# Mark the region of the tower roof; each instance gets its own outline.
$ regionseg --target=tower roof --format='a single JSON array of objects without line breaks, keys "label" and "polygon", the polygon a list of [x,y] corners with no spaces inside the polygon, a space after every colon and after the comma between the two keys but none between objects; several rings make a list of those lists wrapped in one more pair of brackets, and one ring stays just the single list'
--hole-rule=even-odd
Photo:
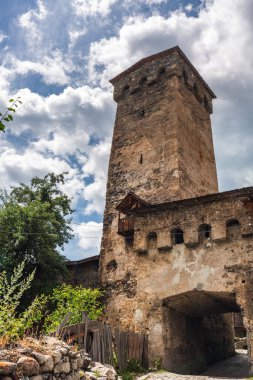
[{"label": "tower roof", "polygon": [[147,57],[143,58],[110,80],[110,82],[114,85],[122,78],[127,75],[141,67],[143,65],[147,63],[170,55],[174,53],[178,53],[183,60],[188,64],[197,76],[203,85],[210,94],[211,95],[213,99],[217,97],[216,96],[210,88],[196,69],[180,48],[179,46],[175,46],[173,47]]}]

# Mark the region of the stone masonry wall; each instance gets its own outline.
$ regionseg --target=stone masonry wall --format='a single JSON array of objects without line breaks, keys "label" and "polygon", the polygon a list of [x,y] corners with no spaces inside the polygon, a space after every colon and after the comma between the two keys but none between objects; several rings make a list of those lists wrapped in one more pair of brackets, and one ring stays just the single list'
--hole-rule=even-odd
[{"label": "stone masonry wall", "polygon": [[0,348],[0,380],[14,380],[18,379],[33,380],[56,380],[60,379],[65,380],[116,380],[117,374],[111,365],[102,365],[101,363],[93,362],[86,352],[82,350],[77,351],[75,348],[68,345],[64,342],[52,337],[43,337],[39,340],[28,338],[15,345],[8,346]]},{"label": "stone masonry wall", "polygon": [[[171,364],[167,357],[168,348],[162,338],[169,330],[173,331],[173,322],[168,325],[164,317],[162,301],[175,295],[198,289],[200,293],[207,292],[214,292],[217,305],[224,305],[225,311],[214,307],[209,313],[237,312],[241,309],[244,314],[252,317],[250,302],[244,306],[246,299],[251,300],[250,295],[241,296],[242,288],[251,289],[252,285],[250,280],[246,280],[242,277],[243,268],[250,268],[253,262],[253,214],[249,205],[249,200],[253,195],[253,187],[236,191],[187,200],[158,205],[135,212],[135,232],[132,244],[126,242],[124,237],[120,237],[126,248],[122,255],[126,261],[132,256],[133,269],[124,278],[124,265],[121,260],[115,259],[114,269],[108,269],[107,282],[108,299],[107,308],[112,323],[124,328],[149,334],[150,338],[150,362],[158,356],[164,360],[164,364],[169,370]],[[236,218],[240,224],[240,235],[233,239],[227,237],[226,222]],[[176,244],[172,243],[171,230],[175,227],[180,227],[184,233],[184,244]],[[211,226],[211,237],[200,242],[198,234],[199,226],[205,222]],[[150,232],[157,233],[157,239],[154,246],[149,247],[148,237]],[[224,294],[236,295],[236,301],[225,301]],[[206,300],[201,299],[199,304],[204,308]],[[197,299],[192,298],[192,305],[196,305]],[[251,326],[251,322],[247,321],[247,327]],[[231,343],[228,335],[228,348]]]},{"label": "stone masonry wall", "polygon": [[89,258],[76,261],[72,261],[66,262],[66,265],[69,273],[68,282],[74,285],[81,285],[87,288],[94,288],[99,286],[98,272],[99,268],[99,256],[95,256]]}]

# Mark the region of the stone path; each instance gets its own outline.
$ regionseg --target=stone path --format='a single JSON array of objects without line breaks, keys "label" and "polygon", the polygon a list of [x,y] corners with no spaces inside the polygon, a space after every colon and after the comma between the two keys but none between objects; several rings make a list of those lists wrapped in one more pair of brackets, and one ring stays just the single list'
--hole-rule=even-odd
[{"label": "stone path", "polygon": [[248,368],[247,351],[243,350],[237,350],[237,354],[233,357],[219,362],[211,366],[208,370],[201,374],[197,376],[189,375],[180,375],[167,372],[152,373],[141,376],[136,379],[140,380],[202,380],[216,380],[223,379],[244,380],[248,378]]}]

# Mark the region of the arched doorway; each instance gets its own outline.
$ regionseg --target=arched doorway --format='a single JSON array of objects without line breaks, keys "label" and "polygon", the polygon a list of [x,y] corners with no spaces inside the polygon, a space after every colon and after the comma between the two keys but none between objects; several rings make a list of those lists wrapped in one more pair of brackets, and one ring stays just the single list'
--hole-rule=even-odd
[{"label": "arched doorway", "polygon": [[169,297],[163,300],[163,310],[166,335],[163,337],[165,349],[164,365],[167,370],[177,373],[186,374],[196,374],[200,373],[213,363],[235,355],[234,336],[234,330],[232,317],[232,313],[239,313],[240,309],[236,301],[236,296],[234,293],[222,292],[213,292],[194,289],[194,290]]}]

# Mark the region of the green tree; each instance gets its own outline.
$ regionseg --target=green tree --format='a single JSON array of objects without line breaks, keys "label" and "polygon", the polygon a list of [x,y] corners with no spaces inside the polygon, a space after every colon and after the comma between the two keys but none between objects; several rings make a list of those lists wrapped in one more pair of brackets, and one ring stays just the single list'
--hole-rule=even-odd
[{"label": "green tree", "polygon": [[37,295],[42,293],[47,294],[66,277],[67,271],[65,264],[65,257],[59,252],[72,236],[70,224],[71,220],[68,217],[72,212],[70,205],[71,200],[59,188],[59,184],[64,184],[64,174],[59,175],[49,174],[42,178],[34,177],[29,186],[24,184],[12,188],[10,192],[2,191],[0,193],[0,271],[4,270],[10,275],[18,264],[25,260],[25,264],[24,273],[26,276],[36,268],[36,275],[32,286],[26,293],[26,300],[32,299]]},{"label": "green tree", "polygon": [[47,333],[55,331],[57,329],[67,313],[70,312],[71,316],[68,324],[72,324],[77,323],[82,321],[82,312],[86,312],[89,318],[93,320],[97,318],[102,315],[103,311],[103,306],[100,300],[102,296],[102,292],[98,289],[88,289],[81,286],[74,286],[67,284],[62,284],[62,285],[54,289],[51,295],[49,296],[50,310],[53,310],[47,316],[45,320],[45,329]]},{"label": "green tree", "polygon": [[22,103],[19,96],[14,100],[15,99],[10,99],[9,102],[10,104],[8,108],[7,106],[5,113],[1,113],[0,111],[0,132],[5,132],[5,128],[6,128],[5,124],[11,121],[13,121],[13,115],[18,107],[19,104],[23,104]]}]

